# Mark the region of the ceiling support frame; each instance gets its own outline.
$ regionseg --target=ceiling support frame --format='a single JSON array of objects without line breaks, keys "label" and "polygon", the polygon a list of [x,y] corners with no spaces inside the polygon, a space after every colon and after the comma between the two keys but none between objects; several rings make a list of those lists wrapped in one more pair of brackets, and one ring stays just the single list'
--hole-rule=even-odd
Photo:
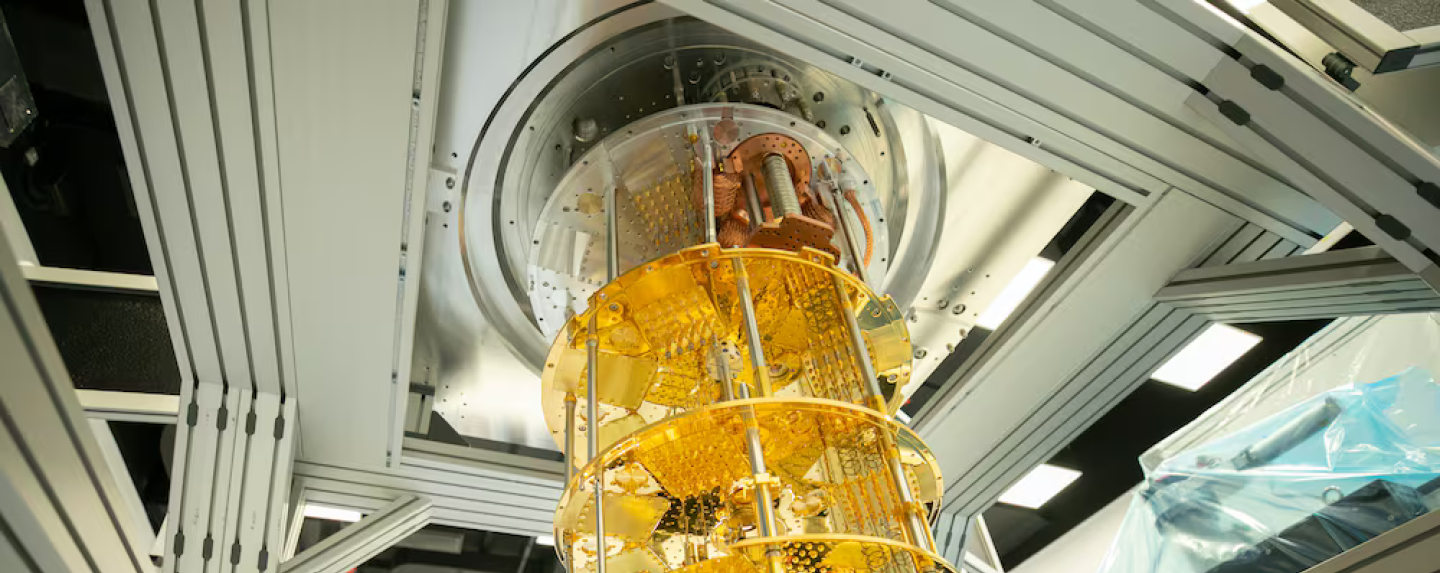
[{"label": "ceiling support frame", "polygon": [[1373,246],[1271,260],[1192,269],[1178,273],[1166,287],[1156,293],[1155,301],[1220,322],[1253,322],[1434,311],[1440,309],[1440,293],[1377,246]]},{"label": "ceiling support frame", "polygon": [[82,413],[71,382],[30,287],[13,258],[9,239],[0,233],[0,363],[5,364],[5,381],[0,386],[0,570],[33,573],[91,572],[114,571],[151,573],[154,568],[143,546],[144,536],[134,530],[121,487],[106,461],[96,437]]},{"label": "ceiling support frame", "polygon": [[269,76],[268,3],[199,3],[171,0],[137,4],[87,0],[86,6],[131,183],[182,378],[167,527],[162,571],[275,571],[286,516],[297,407],[290,338],[284,231],[278,191],[272,92],[255,81]]},{"label": "ceiling support frame", "polygon": [[429,499],[406,495],[398,498],[327,538],[282,563],[280,573],[328,573],[353,570],[386,549],[424,527],[429,521],[432,504]]}]

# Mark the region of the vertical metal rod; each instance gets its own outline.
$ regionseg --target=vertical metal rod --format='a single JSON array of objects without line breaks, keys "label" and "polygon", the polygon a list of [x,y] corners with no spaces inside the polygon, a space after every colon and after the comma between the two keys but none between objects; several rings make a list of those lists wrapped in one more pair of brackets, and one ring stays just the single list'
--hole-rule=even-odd
[{"label": "vertical metal rod", "polygon": [[709,136],[709,129],[700,135],[702,143],[702,166],[704,171],[701,175],[704,190],[706,243],[715,243],[717,239],[716,219],[714,189],[714,155]]},{"label": "vertical metal rod", "polygon": [[[586,342],[587,354],[587,435],[588,457],[593,462],[598,455],[599,451],[598,435],[599,431],[597,378],[598,362],[598,340],[596,318],[597,313],[592,313],[588,326],[588,334]],[[605,554],[603,469],[603,465],[596,460],[594,472],[595,531],[597,546],[596,573],[605,573]]]},{"label": "vertical metal rod", "polygon": [[732,259],[736,282],[737,296],[742,306],[742,316],[745,323],[747,338],[757,389],[763,398],[771,395],[771,384],[755,314],[753,299],[743,261],[737,257]]},{"label": "vertical metal rod", "polygon": [[[857,310],[851,307],[846,282],[838,275],[832,275],[840,312],[847,324],[853,353],[862,375],[871,405],[879,414],[888,418],[888,409],[856,315]],[[933,545],[928,527],[919,511],[899,454],[899,449],[894,436],[887,431],[882,433],[881,445],[888,467],[904,508],[906,532],[909,543],[927,550],[933,550]]]},{"label": "vertical metal rod", "polygon": [[564,440],[565,468],[565,479],[567,484],[573,476],[574,468],[574,450],[576,397],[573,393],[567,392],[564,399],[565,409],[565,418],[566,422]]},{"label": "vertical metal rod", "polygon": [[[567,392],[564,397],[565,413],[564,456],[565,468],[565,482],[567,488],[573,477],[575,460],[574,442],[575,434],[575,421],[577,400],[573,392]],[[568,534],[565,538],[556,541],[562,549],[560,558],[562,564],[569,570],[570,551],[571,543]]]},{"label": "vertical metal rod", "polygon": [[[868,277],[868,270],[862,258],[862,251],[854,234],[847,223],[844,207],[845,203],[841,195],[842,191],[833,173],[827,163],[822,162],[820,166],[820,172],[830,188],[830,194],[834,207],[836,224],[840,229],[850,256],[856,269],[857,275],[867,285],[871,284]],[[855,214],[859,217],[865,217],[864,212]]]},{"label": "vertical metal rod", "polygon": [[731,401],[735,399],[734,384],[727,359],[723,352],[718,344],[712,341],[711,350],[711,354],[715,364],[717,381],[721,384],[722,396],[724,401]]},{"label": "vertical metal rod", "polygon": [[743,173],[742,178],[746,194],[746,198],[751,215],[751,230],[753,231],[759,227],[765,220],[762,206],[755,185],[753,173]]},{"label": "vertical metal rod", "polygon": [[612,281],[619,275],[619,252],[617,199],[619,185],[612,182],[604,198],[605,203],[604,207],[606,216],[606,255],[608,280]]}]

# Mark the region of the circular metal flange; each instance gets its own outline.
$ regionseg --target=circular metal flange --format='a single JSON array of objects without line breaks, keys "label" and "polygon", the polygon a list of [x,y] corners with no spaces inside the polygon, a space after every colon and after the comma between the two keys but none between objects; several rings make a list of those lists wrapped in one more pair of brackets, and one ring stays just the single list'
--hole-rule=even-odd
[{"label": "circular metal flange", "polygon": [[[878,197],[892,244],[889,251],[876,251],[875,260],[929,261],[934,247],[933,236],[901,235],[902,229],[934,230],[933,222],[915,224],[915,217],[934,219],[939,213],[929,207],[943,202],[943,191],[931,183],[939,169],[930,137],[914,138],[915,129],[897,129],[892,117],[924,117],[912,110],[882,102],[875,94],[818,69],[783,57],[756,43],[656,3],[636,2],[610,11],[584,25],[542,54],[510,87],[485,124],[471,150],[461,188],[459,245],[472,295],[487,320],[525,364],[539,371],[548,341],[539,328],[528,297],[530,252],[541,213],[564,175],[600,139],[654,112],[718,96],[710,90],[719,71],[743,62],[773,62],[772,69],[793,70],[791,86],[796,86],[814,124],[838,140],[870,176],[871,185],[884,191]],[[910,180],[926,182],[912,189]]]},{"label": "circular metal flange", "polygon": [[[531,309],[543,334],[553,339],[570,316],[586,311],[589,296],[608,280],[605,242],[607,217],[603,209],[603,194],[619,188],[617,203],[618,267],[622,274],[639,265],[704,241],[703,215],[693,208],[690,195],[692,156],[689,134],[706,134],[714,124],[729,116],[738,129],[740,142],[762,134],[782,134],[801,144],[812,167],[829,158],[836,158],[844,173],[856,183],[855,191],[873,232],[875,253],[889,252],[889,241],[878,193],[863,167],[840,146],[839,142],[817,127],[771,108],[739,104],[698,104],[659,112],[628,125],[622,132],[612,134],[587,151],[563,179],[541,213],[532,236],[527,274]],[[871,276],[883,276],[888,264],[875,256],[867,268]],[[847,203],[843,208],[853,233],[860,234],[860,225]],[[837,230],[832,242],[838,248],[844,240]]]}]

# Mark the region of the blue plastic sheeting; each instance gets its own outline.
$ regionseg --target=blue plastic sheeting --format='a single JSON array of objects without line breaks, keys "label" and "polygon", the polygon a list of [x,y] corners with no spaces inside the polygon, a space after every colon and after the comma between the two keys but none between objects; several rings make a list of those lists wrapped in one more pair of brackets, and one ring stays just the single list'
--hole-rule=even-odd
[{"label": "blue plastic sheeting", "polygon": [[1436,508],[1424,500],[1440,483],[1440,387],[1428,371],[1414,368],[1377,382],[1342,386],[1290,407],[1255,424],[1165,460],[1152,470],[1132,501],[1116,541],[1100,570],[1106,573],[1296,573]]}]

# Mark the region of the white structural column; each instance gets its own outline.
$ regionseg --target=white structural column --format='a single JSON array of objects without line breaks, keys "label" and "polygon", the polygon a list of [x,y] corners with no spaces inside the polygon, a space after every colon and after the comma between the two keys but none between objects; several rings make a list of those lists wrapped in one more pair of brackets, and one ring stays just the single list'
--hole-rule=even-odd
[{"label": "white structural column", "polygon": [[30,573],[103,572],[150,572],[153,568],[142,547],[144,539],[131,528],[132,514],[75,397],[73,386],[26,280],[15,263],[7,238],[0,234],[0,360],[5,376],[0,386],[0,571]]},{"label": "white structural column", "polygon": [[87,0],[86,5],[131,181],[182,376],[168,526],[164,538],[163,571],[275,571],[288,497],[297,396],[290,366],[288,287],[285,277],[285,242],[273,154],[274,111],[269,89],[255,89],[255,79],[270,75],[267,4],[171,0],[143,3]]},{"label": "white structural column", "polygon": [[380,552],[425,526],[429,519],[431,503],[428,499],[412,496],[404,496],[386,505],[286,561],[279,570],[283,573],[335,573],[353,570]]}]

